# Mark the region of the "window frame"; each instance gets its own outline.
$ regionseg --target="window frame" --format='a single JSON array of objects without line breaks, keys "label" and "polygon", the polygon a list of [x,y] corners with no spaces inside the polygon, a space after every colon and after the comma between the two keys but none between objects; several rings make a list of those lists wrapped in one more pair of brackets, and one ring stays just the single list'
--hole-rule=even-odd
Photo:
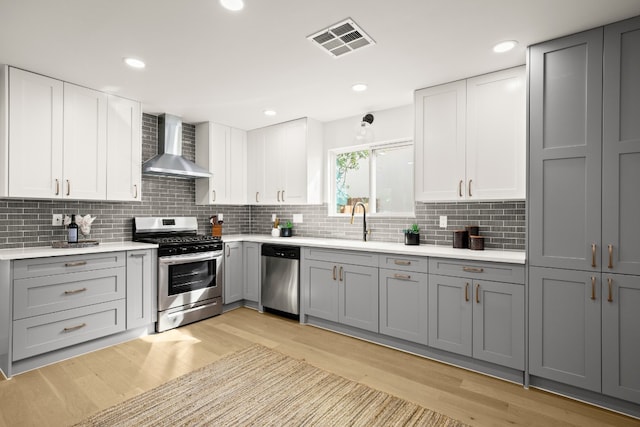
[{"label": "window frame", "polygon": [[[336,156],[339,154],[365,150],[370,151],[369,162],[369,200],[375,200],[377,185],[375,177],[376,171],[376,156],[374,152],[381,149],[389,149],[410,146],[413,153],[413,172],[412,176],[415,177],[415,147],[413,138],[408,137],[385,141],[380,141],[369,143],[329,149],[327,153],[328,161],[328,172],[327,176],[328,194],[328,217],[350,217],[352,213],[341,213],[335,212],[335,206],[337,193],[336,172]],[[375,206],[375,210],[367,211],[367,216],[381,218],[388,217],[390,218],[403,217],[415,218],[415,200],[414,181],[411,184],[411,196],[413,200],[412,209],[410,212],[389,212],[381,213],[377,212],[377,206]]]}]

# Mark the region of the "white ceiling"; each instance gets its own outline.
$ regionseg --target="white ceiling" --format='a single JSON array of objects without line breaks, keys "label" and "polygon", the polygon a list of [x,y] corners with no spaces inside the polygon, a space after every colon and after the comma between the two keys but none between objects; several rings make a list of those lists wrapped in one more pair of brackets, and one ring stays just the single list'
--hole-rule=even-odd
[{"label": "white ceiling", "polygon": [[[525,63],[525,46],[640,14],[640,0],[246,0],[242,12],[229,12],[213,0],[0,0],[0,62],[142,101],[145,113],[173,113],[192,123],[210,120],[247,130],[304,116],[328,121],[412,103],[413,90]],[[305,37],[350,16],[377,44],[336,59],[309,42]],[[490,50],[497,41],[518,39],[518,48],[500,56]],[[139,57],[147,63],[146,70],[132,70],[121,62],[125,56]],[[370,89],[362,94],[350,91],[355,82],[366,82]],[[261,113],[268,108],[278,111],[276,117],[266,117]]]}]

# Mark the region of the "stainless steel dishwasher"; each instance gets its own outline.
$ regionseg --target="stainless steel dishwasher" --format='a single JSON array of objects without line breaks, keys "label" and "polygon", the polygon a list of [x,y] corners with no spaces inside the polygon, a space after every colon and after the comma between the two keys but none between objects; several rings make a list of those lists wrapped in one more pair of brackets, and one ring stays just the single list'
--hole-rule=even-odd
[{"label": "stainless steel dishwasher", "polygon": [[261,252],[261,305],[265,308],[272,309],[282,313],[299,316],[299,276],[300,248],[293,246],[263,244]]}]

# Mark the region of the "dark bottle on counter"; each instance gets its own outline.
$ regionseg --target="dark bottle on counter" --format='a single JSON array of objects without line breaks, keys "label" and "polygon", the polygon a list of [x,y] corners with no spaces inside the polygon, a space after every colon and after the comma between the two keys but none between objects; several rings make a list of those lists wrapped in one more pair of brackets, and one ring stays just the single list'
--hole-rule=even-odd
[{"label": "dark bottle on counter", "polygon": [[71,221],[69,225],[68,226],[68,243],[78,243],[78,226],[75,221],[75,214],[71,214]]}]

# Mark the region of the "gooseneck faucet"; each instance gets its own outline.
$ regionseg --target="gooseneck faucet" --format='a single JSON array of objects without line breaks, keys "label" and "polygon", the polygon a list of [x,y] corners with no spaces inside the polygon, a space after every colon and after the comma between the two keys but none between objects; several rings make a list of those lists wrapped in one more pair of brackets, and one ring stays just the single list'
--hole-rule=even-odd
[{"label": "gooseneck faucet", "polygon": [[352,208],[352,213],[350,223],[353,224],[354,222],[354,217],[356,209],[358,205],[361,205],[363,209],[363,241],[367,241],[367,235],[369,231],[367,230],[366,221],[366,207],[364,203],[362,202],[355,202]]}]

